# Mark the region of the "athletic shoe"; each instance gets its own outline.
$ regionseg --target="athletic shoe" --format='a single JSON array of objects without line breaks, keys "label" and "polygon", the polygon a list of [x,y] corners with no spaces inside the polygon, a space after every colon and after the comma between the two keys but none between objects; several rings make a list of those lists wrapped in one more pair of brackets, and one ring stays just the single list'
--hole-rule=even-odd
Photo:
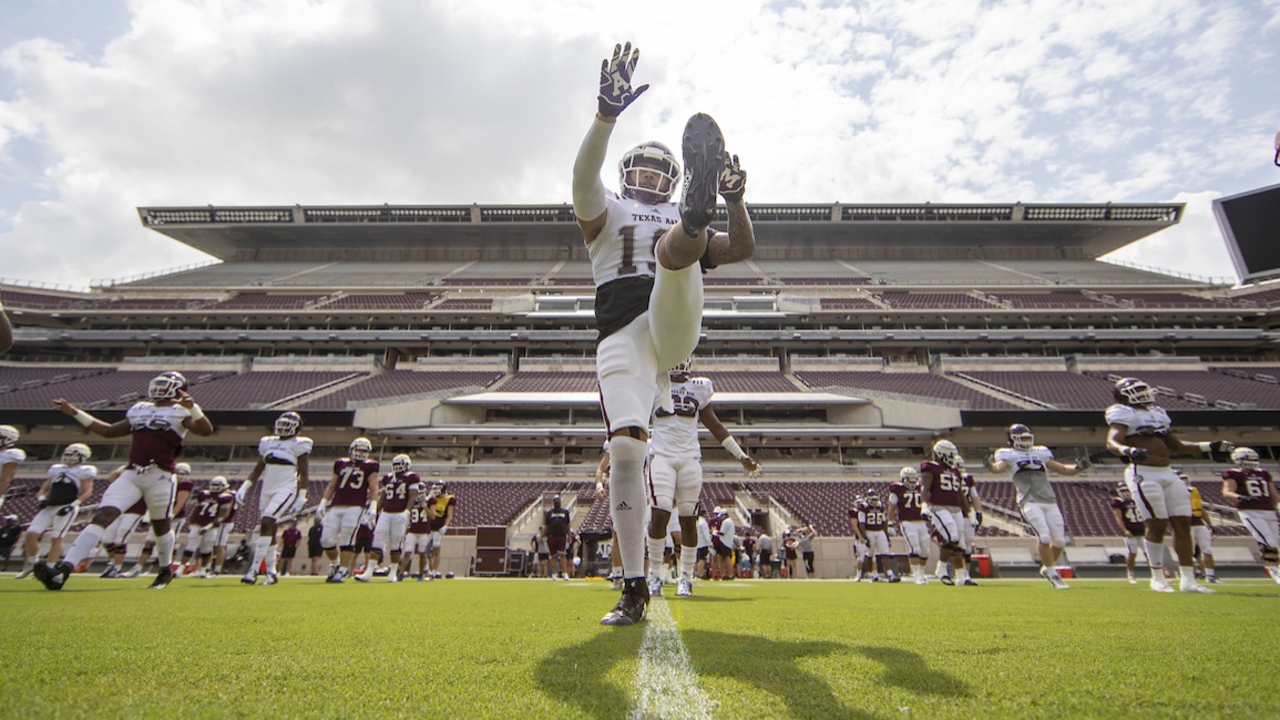
[{"label": "athletic shoe", "polygon": [[148,589],[164,589],[174,578],[175,574],[170,567],[163,567],[160,571],[155,579]]},{"label": "athletic shoe", "polygon": [[255,569],[250,569],[241,579],[241,583],[252,585],[256,583],[257,573]]},{"label": "athletic shoe", "polygon": [[1133,574],[1129,574],[1127,577],[1129,584],[1137,584],[1137,580]]},{"label": "athletic shoe", "polygon": [[1056,571],[1047,567],[1041,566],[1040,575],[1050,582],[1055,589],[1071,589]]},{"label": "athletic shoe", "polygon": [[1175,592],[1174,589],[1161,579],[1157,578],[1152,578],[1150,585],[1151,590],[1163,593],[1171,593]]},{"label": "athletic shoe", "polygon": [[603,625],[612,626],[626,626],[635,624],[644,619],[649,599],[648,587],[644,577],[625,579],[622,595],[616,606],[599,622]]},{"label": "athletic shoe", "polygon": [[684,231],[692,236],[709,226],[714,216],[720,175],[726,164],[725,142],[720,129],[712,117],[703,113],[697,113],[687,121],[683,134],[682,151],[684,164],[683,191],[679,208]]},{"label": "athletic shoe", "polygon": [[279,583],[279,577],[277,573],[270,571],[268,571],[265,575],[263,586],[273,585]]},{"label": "athletic shoe", "polygon": [[927,585],[928,581],[926,577],[921,576],[914,579],[914,583],[918,585]]},{"label": "athletic shoe", "polygon": [[683,577],[678,580],[678,587],[676,593],[677,596],[685,597],[689,597],[693,595],[692,590],[692,582],[691,578]]},{"label": "athletic shoe", "polygon": [[114,565],[109,564],[102,574],[100,574],[100,578],[105,579],[120,578],[120,568]]},{"label": "athletic shoe", "polygon": [[882,582],[882,579],[877,575],[872,575],[870,578],[870,582],[873,583],[878,583]]},{"label": "athletic shoe", "polygon": [[1280,585],[1280,573],[1272,572],[1271,575],[1272,580],[1278,585]]},{"label": "athletic shoe", "polygon": [[657,577],[650,577],[648,581],[648,591],[650,597],[661,597],[663,584],[661,578]]},{"label": "athletic shoe", "polygon": [[1203,586],[1197,583],[1193,582],[1188,584],[1182,584],[1180,588],[1181,592],[1186,593],[1217,594],[1217,591]]},{"label": "athletic shoe", "polygon": [[1042,565],[1039,571],[1039,575],[1046,580],[1052,585],[1054,582],[1053,576],[1056,575],[1056,571],[1051,570],[1048,566]]},{"label": "athletic shoe", "polygon": [[387,574],[387,578],[389,583],[394,583],[398,582],[400,578],[398,571],[392,571]]},{"label": "athletic shoe", "polygon": [[955,582],[950,575],[943,575],[938,577],[939,581],[943,584],[947,586],[954,586]]},{"label": "athletic shoe", "polygon": [[15,579],[19,580],[24,579],[32,574],[34,566],[28,566],[15,575]]},{"label": "athletic shoe", "polygon": [[53,573],[53,569],[44,561],[38,561],[32,566],[31,570],[35,577],[48,589],[55,589],[50,586],[50,579]]},{"label": "athletic shoe", "polygon": [[138,577],[142,572],[142,568],[140,565],[136,565],[128,571],[123,572],[120,576],[121,578],[130,579]]},{"label": "athletic shoe", "polygon": [[354,579],[360,582],[367,583],[371,582],[373,580],[374,574],[369,572],[363,573],[358,573],[351,575]]},{"label": "athletic shoe", "polygon": [[862,572],[858,572],[852,579],[852,581],[856,583],[861,581],[863,578]]},{"label": "athletic shoe", "polygon": [[1215,575],[1209,577],[1207,582],[1210,584],[1223,584],[1220,578]]},{"label": "athletic shoe", "polygon": [[893,573],[889,573],[888,576],[887,582],[892,583],[897,583],[901,582],[901,578],[897,576],[897,575]]},{"label": "athletic shoe", "polygon": [[977,582],[970,578],[966,577],[963,581],[961,581],[960,585],[965,586],[978,586]]},{"label": "athletic shoe", "polygon": [[610,578],[613,590],[617,591],[621,591],[623,586],[623,578],[620,576],[614,576]]},{"label": "athletic shoe", "polygon": [[54,566],[50,572],[48,581],[46,587],[52,590],[60,590],[63,586],[68,578],[76,569],[70,563],[63,561]]}]

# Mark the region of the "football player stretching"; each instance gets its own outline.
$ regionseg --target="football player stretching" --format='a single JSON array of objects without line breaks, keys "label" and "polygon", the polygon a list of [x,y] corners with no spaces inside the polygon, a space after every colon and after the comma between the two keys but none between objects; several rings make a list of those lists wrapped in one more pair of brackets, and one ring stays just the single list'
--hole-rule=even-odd
[{"label": "football player stretching", "polygon": [[921,499],[919,485],[919,470],[912,467],[904,467],[900,470],[899,481],[890,485],[887,509],[889,523],[896,527],[908,545],[909,557],[914,583],[918,585],[927,584],[924,568],[928,558],[930,543],[928,526],[921,513]]},{"label": "football player stretching", "polygon": [[989,469],[998,474],[1012,469],[1012,479],[1016,492],[1016,499],[1024,519],[1036,532],[1038,553],[1042,563],[1039,573],[1057,589],[1070,589],[1056,569],[1066,541],[1065,522],[1047,475],[1050,470],[1063,476],[1075,476],[1092,465],[1087,458],[1077,459],[1073,465],[1066,465],[1054,459],[1053,454],[1047,447],[1035,444],[1034,436],[1028,426],[1014,423],[1005,432],[1011,446],[998,449],[988,460]]},{"label": "football player stretching", "polygon": [[1116,402],[1105,410],[1108,427],[1106,449],[1129,462],[1124,477],[1146,527],[1145,542],[1151,574],[1150,588],[1158,592],[1174,592],[1163,577],[1163,543],[1166,531],[1171,524],[1174,532],[1174,547],[1181,571],[1180,588],[1183,592],[1215,593],[1212,589],[1199,585],[1194,575],[1191,529],[1192,510],[1190,495],[1185,485],[1169,465],[1171,455],[1208,455],[1216,462],[1228,462],[1234,446],[1226,441],[1185,442],[1174,434],[1171,421],[1166,411],[1155,403],[1155,393],[1148,384],[1136,378],[1128,377],[1117,381],[1114,390]]},{"label": "football player stretching", "polygon": [[355,538],[363,518],[374,513],[374,503],[379,494],[378,472],[381,465],[369,457],[373,444],[365,437],[354,439],[349,447],[349,456],[335,460],[332,478],[326,488],[317,514],[323,521],[322,547],[331,564],[331,570],[326,582],[343,583],[355,558]]},{"label": "football player stretching", "polygon": [[1232,457],[1234,467],[1223,472],[1223,495],[1235,505],[1241,519],[1259,545],[1264,566],[1274,582],[1280,585],[1280,529],[1276,509],[1277,489],[1269,472],[1261,467],[1259,454],[1250,447],[1235,448]]},{"label": "football player stretching", "polygon": [[411,472],[411,460],[408,455],[398,454],[392,460],[392,472],[384,475],[379,487],[380,499],[371,550],[364,573],[356,575],[355,579],[362,582],[370,582],[378,565],[389,552],[391,565],[387,576],[389,582],[399,582],[401,551],[409,525],[409,508],[414,505],[420,492],[420,479],[417,473]]},{"label": "football player stretching", "polygon": [[148,387],[148,399],[136,403],[127,411],[124,419],[109,425],[61,398],[53,400],[53,405],[96,435],[114,438],[132,434],[128,467],[103,495],[91,524],[82,531],[63,561],[52,567],[40,563],[35,566],[35,575],[51,590],[60,590],[76,566],[94,552],[107,527],[122,511],[141,499],[145,500],[156,540],[160,571],[150,587],[163,590],[174,577],[172,566],[175,536],[171,526],[171,513],[176,492],[175,467],[186,435],[191,432],[204,437],[213,434],[213,425],[187,391],[187,382],[180,373],[165,372],[151,380]]},{"label": "football player stretching", "polygon": [[[617,46],[601,68],[597,112],[574,162],[572,181],[573,206],[591,259],[597,294],[595,312],[598,329],[597,372],[604,419],[611,442],[611,511],[622,559],[624,582],[622,598],[601,621],[604,625],[630,625],[645,617],[649,592],[644,576],[646,498],[643,469],[652,403],[658,387],[667,383],[667,372],[693,353],[700,335],[703,303],[702,266],[709,267],[746,260],[754,254],[754,235],[743,199],[746,175],[725,150],[724,138],[713,118],[697,113],[686,123],[682,143],[684,162],[682,198],[678,205],[671,200],[682,173],[673,152],[659,142],[647,142],[624,153],[620,166],[621,194],[607,192],[600,178],[609,139],[619,115],[649,87],[631,85],[640,52],[629,44]],[[728,233],[710,232],[718,192],[724,196],[728,207]]]},{"label": "football player stretching", "polygon": [[[937,575],[943,584],[954,585],[957,579],[961,585],[975,585],[963,563],[964,541],[963,523],[978,524],[969,506],[962,472],[957,468],[958,450],[949,440],[939,440],[932,448],[932,459],[922,462],[919,469],[921,480],[921,513],[930,521],[933,536],[940,548]],[[947,572],[949,566],[954,569],[955,579]]]},{"label": "football player stretching", "polygon": [[287,516],[296,515],[306,505],[309,477],[309,456],[314,444],[310,438],[299,435],[303,422],[301,416],[294,412],[284,412],[274,423],[275,435],[261,437],[258,446],[260,459],[235,494],[236,504],[242,503],[252,484],[262,479],[262,488],[259,501],[261,519],[258,537],[255,541],[253,557],[248,570],[242,578],[243,583],[253,585],[256,581],[259,568],[265,560],[266,575],[263,585],[276,584],[276,535],[279,521]]},{"label": "football player stretching", "polygon": [[751,477],[760,477],[760,466],[739,445],[711,408],[714,386],[709,378],[691,376],[691,360],[687,359],[669,373],[670,387],[668,402],[662,402],[661,389],[655,395],[649,476],[652,505],[647,541],[650,560],[649,593],[659,594],[663,583],[661,563],[656,559],[662,557],[673,509],[677,512],[681,539],[677,596],[690,596],[697,557],[697,506],[703,482],[701,450],[698,438],[699,421],[706,426],[723,448],[736,458]]}]

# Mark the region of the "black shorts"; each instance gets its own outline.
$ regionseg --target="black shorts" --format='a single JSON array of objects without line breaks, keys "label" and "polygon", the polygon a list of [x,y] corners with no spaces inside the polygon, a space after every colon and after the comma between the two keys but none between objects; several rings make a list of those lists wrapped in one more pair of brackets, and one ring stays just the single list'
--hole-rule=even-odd
[{"label": "black shorts", "polygon": [[711,549],[707,546],[697,547],[696,560],[706,560],[709,556],[709,550]]},{"label": "black shorts", "polygon": [[297,545],[293,546],[283,546],[281,550],[281,558],[286,559],[292,559],[296,557],[297,549]]},{"label": "black shorts", "polygon": [[354,552],[357,554],[369,552],[372,548],[372,538],[357,538],[354,545]]},{"label": "black shorts", "polygon": [[716,546],[714,549],[719,557],[725,558],[733,556],[733,549],[728,547],[722,546]]},{"label": "black shorts", "polygon": [[761,551],[759,555],[759,565],[767,565],[771,564],[772,551]]}]

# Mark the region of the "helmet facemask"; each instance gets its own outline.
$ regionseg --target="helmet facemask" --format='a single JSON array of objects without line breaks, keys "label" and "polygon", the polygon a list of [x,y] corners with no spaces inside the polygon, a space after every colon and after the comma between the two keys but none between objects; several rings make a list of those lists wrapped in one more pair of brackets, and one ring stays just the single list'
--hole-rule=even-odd
[{"label": "helmet facemask", "polygon": [[[674,193],[680,174],[679,164],[669,149],[663,144],[651,141],[640,145],[627,152],[619,163],[621,194],[626,197],[652,204],[669,202]],[[645,184],[641,180],[649,180],[656,175],[656,183]]]}]

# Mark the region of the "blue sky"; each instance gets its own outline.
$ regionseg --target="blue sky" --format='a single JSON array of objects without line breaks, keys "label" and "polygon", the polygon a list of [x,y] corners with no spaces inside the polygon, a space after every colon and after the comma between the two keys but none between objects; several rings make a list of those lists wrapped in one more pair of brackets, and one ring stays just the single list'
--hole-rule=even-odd
[{"label": "blue sky", "polygon": [[715,115],[750,175],[748,200],[764,202],[1187,202],[1183,224],[1118,253],[1125,260],[1205,276],[1234,274],[1208,204],[1214,198],[1280,182],[1271,157],[1280,119],[1280,0],[1237,2],[1190,0],[923,0],[916,2],[652,2],[646,3],[299,0],[243,1],[0,0],[0,277],[81,285],[201,261],[204,256],[140,227],[135,209],[139,205],[567,202],[570,163],[592,114],[598,65],[616,41],[631,39],[643,49],[637,79],[653,85],[618,124],[607,168],[626,147],[649,138],[675,143],[683,119],[696,110]]}]

